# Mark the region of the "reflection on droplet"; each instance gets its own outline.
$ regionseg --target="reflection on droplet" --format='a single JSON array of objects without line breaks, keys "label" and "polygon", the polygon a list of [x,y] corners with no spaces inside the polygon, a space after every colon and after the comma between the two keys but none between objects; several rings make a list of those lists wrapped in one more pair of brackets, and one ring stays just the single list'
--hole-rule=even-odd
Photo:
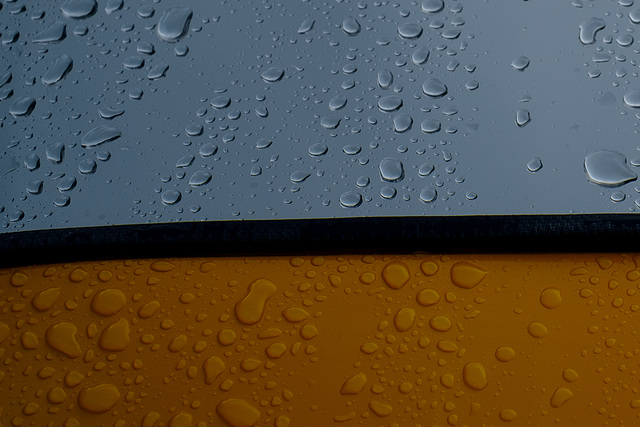
[{"label": "reflection on droplet", "polygon": [[190,22],[193,16],[192,10],[186,7],[172,7],[165,11],[159,21],[156,31],[159,38],[168,42],[176,42],[180,39],[185,36],[189,29]]},{"label": "reflection on droplet", "polygon": [[73,61],[68,55],[64,54],[56,59],[53,65],[49,70],[42,78],[42,82],[46,85],[52,85],[62,80],[71,70],[73,65]]},{"label": "reflection on droplet", "polygon": [[585,45],[591,44],[595,43],[596,39],[595,39],[597,32],[605,28],[605,22],[603,19],[594,17],[586,21],[579,25],[580,32],[579,33],[579,40]]},{"label": "reflection on droplet", "polygon": [[352,208],[360,206],[362,202],[362,195],[359,193],[353,191],[349,191],[342,194],[339,199],[340,203],[343,207]]},{"label": "reflection on droplet", "polygon": [[284,70],[283,70],[279,68],[272,67],[264,71],[261,75],[261,77],[265,82],[272,83],[280,81],[283,78],[284,74]]},{"label": "reflection on droplet", "polygon": [[404,175],[404,169],[403,165],[401,161],[395,158],[387,157],[382,160],[379,165],[379,170],[382,181],[392,182],[399,181],[403,179]]},{"label": "reflection on droplet", "polygon": [[122,134],[120,130],[112,126],[103,125],[95,128],[86,133],[82,140],[81,147],[89,148],[97,146],[104,143],[112,141],[119,138]]},{"label": "reflection on droplet", "polygon": [[637,175],[628,168],[626,157],[620,153],[607,150],[602,150],[585,156],[584,167],[588,179],[592,182],[601,185],[611,187],[616,187],[637,179]]}]

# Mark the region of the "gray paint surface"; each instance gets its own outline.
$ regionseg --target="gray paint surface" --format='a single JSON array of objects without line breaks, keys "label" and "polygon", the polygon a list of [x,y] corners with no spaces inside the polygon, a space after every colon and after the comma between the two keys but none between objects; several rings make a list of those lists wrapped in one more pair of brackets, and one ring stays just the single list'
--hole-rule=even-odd
[{"label": "gray paint surface", "polygon": [[[639,110],[631,107],[638,82],[638,13],[631,0],[487,0],[481,1],[445,0],[441,12],[425,12],[433,2],[345,1],[103,1],[16,1],[2,2],[0,58],[0,223],[2,232],[99,225],[183,221],[371,216],[614,213],[636,212],[640,203],[640,186],[635,180],[640,163]],[[614,152],[624,180],[613,186],[587,177],[585,157],[604,150]],[[422,86],[433,78],[447,86],[444,96],[428,96]],[[586,45],[580,40],[581,28],[601,21],[605,24]],[[46,43],[48,30],[58,42]],[[609,173],[606,163],[598,176]]]}]

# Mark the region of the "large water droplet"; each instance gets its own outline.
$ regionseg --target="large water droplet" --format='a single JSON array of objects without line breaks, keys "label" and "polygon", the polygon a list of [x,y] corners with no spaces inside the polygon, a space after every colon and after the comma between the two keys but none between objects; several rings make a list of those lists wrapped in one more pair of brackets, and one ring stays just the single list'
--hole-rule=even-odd
[{"label": "large water droplet", "polygon": [[418,172],[419,176],[424,177],[429,175],[434,171],[435,167],[433,164],[423,163],[419,168]]},{"label": "large water droplet", "polygon": [[586,21],[579,25],[580,32],[579,33],[579,38],[581,42],[585,45],[591,44],[595,43],[596,39],[595,39],[597,32],[605,28],[605,22],[603,19],[594,17]]},{"label": "large water droplet", "polygon": [[147,78],[150,80],[156,80],[160,78],[165,77],[166,73],[169,69],[169,65],[165,63],[160,63],[156,65],[148,72]]},{"label": "large water droplet", "polygon": [[394,78],[392,72],[388,70],[384,69],[379,71],[378,70],[377,77],[378,85],[383,89],[387,89],[392,85]]},{"label": "large water droplet", "polygon": [[356,35],[360,32],[361,28],[360,24],[359,23],[356,19],[352,17],[348,17],[343,21],[342,26],[343,31],[347,34],[351,36],[355,36]]},{"label": "large water droplet", "polygon": [[439,132],[441,128],[441,124],[438,120],[434,119],[426,119],[421,122],[421,128],[422,132],[427,133],[432,133]]},{"label": "large water droplet", "polygon": [[226,96],[220,96],[213,98],[212,101],[211,100],[210,105],[216,109],[223,109],[229,106],[231,102],[231,101],[230,97]]},{"label": "large water droplet", "polygon": [[636,24],[640,23],[640,7],[629,12],[629,18],[632,23]]},{"label": "large water droplet", "polygon": [[123,62],[123,66],[127,69],[135,70],[143,67],[145,63],[144,59],[140,56],[136,55],[126,58]]},{"label": "large water droplet", "polygon": [[189,181],[189,185],[194,186],[201,186],[206,184],[212,179],[212,175],[208,172],[204,171],[199,171],[194,173],[191,177]]},{"label": "large water droplet", "polygon": [[527,57],[523,56],[519,56],[519,57],[513,60],[511,64],[513,68],[519,71],[523,71],[530,65],[530,61]]},{"label": "large water droplet", "polygon": [[102,125],[104,126],[99,126],[89,131],[83,138],[81,143],[82,147],[88,148],[97,146],[106,142],[113,141],[121,136],[121,131],[117,128],[110,126]]},{"label": "large water droplet", "polygon": [[35,36],[32,41],[35,43],[45,44],[56,43],[60,42],[66,38],[66,24],[61,21],[57,21],[52,24],[46,29],[40,33]]},{"label": "large water droplet", "polygon": [[404,170],[403,165],[401,161],[395,158],[387,157],[382,160],[379,165],[379,170],[381,178],[384,181],[393,182],[402,180],[404,176]]},{"label": "large water droplet", "polygon": [[423,33],[423,29],[420,25],[413,23],[405,23],[398,26],[398,33],[402,38],[409,39],[416,39],[420,37]]},{"label": "large water droplet", "polygon": [[403,104],[402,98],[395,96],[387,96],[382,98],[378,102],[378,106],[380,110],[385,112],[389,112],[397,110],[401,108]]},{"label": "large water droplet", "polygon": [[341,109],[346,106],[347,102],[347,97],[346,97],[342,95],[337,95],[330,100],[328,106],[331,111],[335,111]]},{"label": "large water droplet", "polygon": [[272,67],[264,71],[261,75],[261,77],[265,82],[272,83],[280,81],[283,78],[284,74],[284,70],[283,70],[279,68]]},{"label": "large water droplet", "polygon": [[164,192],[163,191],[161,198],[162,202],[167,205],[171,205],[177,203],[181,200],[181,193],[177,190],[168,190]]},{"label": "large water droplet", "polygon": [[403,133],[411,129],[413,122],[412,117],[407,115],[401,115],[394,117],[393,121],[394,131],[398,133]]},{"label": "large water droplet", "polygon": [[36,104],[36,100],[32,97],[27,97],[18,98],[10,107],[9,112],[13,117],[19,117],[28,116],[32,113],[35,108]]},{"label": "large water droplet", "polygon": [[111,120],[123,114],[125,110],[121,109],[116,109],[106,106],[102,106],[98,109],[98,113],[102,119]]},{"label": "large water droplet", "polygon": [[340,201],[339,199],[341,205],[348,208],[352,208],[360,206],[362,202],[362,195],[356,192],[352,191],[344,192],[340,197]]},{"label": "large water droplet", "polygon": [[520,109],[516,111],[516,123],[518,127],[523,127],[527,125],[531,120],[529,111],[525,109]]},{"label": "large water droplet", "polygon": [[301,24],[298,30],[298,34],[305,34],[312,30],[315,23],[315,19],[308,18]]},{"label": "large water droplet", "polygon": [[66,18],[75,19],[80,19],[87,18],[91,16],[96,12],[98,4],[97,4],[96,0],[67,0],[60,8],[63,14]]},{"label": "large water droplet", "polygon": [[90,159],[84,159],[79,163],[78,168],[79,172],[82,174],[91,174],[95,173],[97,166],[96,162],[94,160]]},{"label": "large water droplet", "polygon": [[320,143],[315,143],[308,148],[308,153],[312,156],[320,156],[326,154],[329,148],[325,145]]},{"label": "large water droplet", "polygon": [[193,16],[192,10],[186,7],[172,7],[165,11],[159,21],[156,32],[159,38],[168,42],[176,42],[186,35],[189,29],[190,22]]},{"label": "large water droplet", "polygon": [[539,171],[542,167],[542,162],[540,158],[538,157],[534,157],[534,158],[530,160],[527,164],[527,169],[531,172],[535,172]]},{"label": "large water droplet", "polygon": [[448,92],[447,86],[438,79],[433,78],[428,80],[423,84],[422,89],[423,93],[429,96],[434,98],[438,98],[443,96]]},{"label": "large water droplet", "polygon": [[311,174],[309,172],[305,171],[294,171],[290,176],[290,178],[291,182],[296,183],[304,182]]},{"label": "large water droplet", "polygon": [[427,61],[429,57],[430,53],[428,48],[423,46],[415,50],[412,54],[411,59],[412,57],[412,62],[416,65],[421,65],[427,62]]},{"label": "large water droplet", "polygon": [[635,108],[640,108],[640,90],[636,89],[634,89],[629,91],[625,94],[623,99],[625,104],[630,107]]},{"label": "large water droplet", "polygon": [[585,156],[584,167],[587,177],[590,181],[600,185],[611,187],[616,187],[637,179],[637,175],[628,168],[626,157],[620,153],[607,150],[602,150]]},{"label": "large water droplet", "polygon": [[442,11],[444,8],[444,1],[442,0],[424,0],[421,6],[421,10],[426,13],[436,13]]},{"label": "large water droplet", "polygon": [[421,191],[420,196],[420,200],[426,203],[433,202],[437,197],[437,192],[435,188],[431,187],[426,187]]},{"label": "large water droplet", "polygon": [[105,7],[105,11],[107,14],[111,14],[117,11],[122,9],[124,5],[124,0],[108,0],[108,1]]},{"label": "large water droplet", "polygon": [[55,61],[53,65],[49,70],[42,78],[42,82],[46,85],[51,85],[56,83],[63,79],[71,70],[73,65],[73,61],[68,55],[64,54],[62,56],[58,57]]}]

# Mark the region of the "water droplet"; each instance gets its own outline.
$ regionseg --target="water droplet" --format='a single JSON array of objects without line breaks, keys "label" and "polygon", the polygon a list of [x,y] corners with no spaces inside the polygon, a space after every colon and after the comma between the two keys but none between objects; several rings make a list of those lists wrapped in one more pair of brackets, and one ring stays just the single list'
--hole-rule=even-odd
[{"label": "water droplet", "polygon": [[637,175],[628,168],[627,164],[627,160],[625,156],[617,152],[606,150],[602,150],[585,156],[584,167],[587,177],[590,181],[603,186],[616,187],[637,179]]},{"label": "water droplet", "polygon": [[388,89],[392,84],[394,79],[393,75],[391,71],[386,69],[384,69],[377,72],[377,81],[380,88],[384,89]]},{"label": "water droplet", "polygon": [[517,414],[516,411],[509,409],[503,409],[505,410],[501,410],[499,414],[499,418],[503,421],[507,422],[511,422],[517,418]]},{"label": "water droplet", "polygon": [[226,368],[225,362],[221,358],[217,356],[212,356],[203,362],[203,370],[205,374],[205,383],[210,385],[214,383],[218,377]]},{"label": "water droplet", "polygon": [[230,105],[231,101],[231,98],[227,96],[219,96],[214,98],[213,98],[210,104],[213,108],[218,109],[222,109],[226,108]]},{"label": "water droplet", "polygon": [[216,154],[218,150],[218,149],[217,145],[211,143],[207,143],[200,148],[199,153],[202,157],[209,157]]},{"label": "water droplet", "polygon": [[439,293],[434,289],[429,288],[421,291],[417,294],[416,299],[419,304],[426,307],[433,305],[439,302],[441,298]]},{"label": "water droplet", "polygon": [[304,20],[298,29],[298,34],[305,34],[312,30],[315,23],[315,20],[311,18],[307,18],[309,19]]},{"label": "water droplet", "polygon": [[433,78],[428,80],[423,84],[422,89],[423,93],[433,98],[438,98],[443,96],[447,94],[448,90],[447,86],[438,79]]},{"label": "water droplet", "polygon": [[279,68],[271,67],[265,71],[261,74],[261,78],[266,82],[268,83],[272,83],[280,81],[284,76],[284,70]]},{"label": "water droplet", "polygon": [[43,189],[43,181],[41,180],[32,180],[27,184],[26,189],[28,193],[36,195],[41,193]]},{"label": "water droplet", "polygon": [[111,120],[121,115],[125,112],[123,109],[114,109],[107,106],[103,106],[99,108],[98,112],[101,118],[108,120]]},{"label": "water droplet", "polygon": [[172,7],[165,11],[159,21],[156,32],[159,38],[168,42],[176,42],[180,39],[185,36],[189,29],[190,22],[193,16],[192,10],[186,7]]},{"label": "water droplet", "polygon": [[394,131],[398,133],[403,133],[411,129],[413,122],[412,117],[407,115],[401,115],[394,117],[393,122]]},{"label": "water droplet", "polygon": [[495,355],[496,359],[502,362],[507,362],[512,360],[515,356],[515,351],[513,348],[506,346],[501,346],[496,350]]},{"label": "water droplet", "polygon": [[343,385],[340,391],[341,395],[357,395],[363,390],[366,385],[367,381],[367,377],[365,373],[361,372],[356,374],[346,381]]},{"label": "water droplet", "polygon": [[120,393],[117,387],[111,384],[100,384],[93,387],[85,388],[80,391],[78,398],[78,403],[81,408],[87,411],[95,413],[104,413],[109,411],[117,402],[120,398]]},{"label": "water droplet", "polygon": [[79,163],[78,168],[79,172],[82,174],[94,174],[97,168],[97,165],[95,161],[91,159],[84,159]]},{"label": "water droplet", "polygon": [[595,43],[596,39],[595,39],[597,32],[605,28],[605,22],[603,19],[594,17],[586,21],[579,25],[580,32],[579,33],[579,39],[582,44],[586,45]]},{"label": "water droplet", "polygon": [[435,133],[440,131],[441,129],[441,122],[435,119],[426,119],[421,122],[421,131],[425,133]]},{"label": "water droplet", "polygon": [[545,308],[552,309],[558,308],[562,302],[562,296],[560,290],[556,288],[547,288],[541,292],[540,297],[540,302]]},{"label": "water droplet", "polygon": [[89,148],[97,146],[104,143],[112,141],[119,138],[122,134],[120,130],[112,126],[103,125],[95,128],[86,133],[82,140],[81,147]]},{"label": "water droplet", "polygon": [[96,0],[67,0],[60,8],[63,14],[66,18],[75,19],[82,19],[87,18],[91,16],[96,12],[98,4],[97,4]]},{"label": "water droplet", "polygon": [[540,158],[539,157],[535,157],[529,161],[526,166],[529,171],[533,173],[538,171],[543,167],[542,162]]},{"label": "water droplet", "polygon": [[412,308],[405,307],[397,311],[394,317],[394,324],[398,332],[404,332],[410,329],[413,325],[415,321],[416,317],[416,311]]},{"label": "water droplet", "polygon": [[451,268],[451,279],[454,285],[464,289],[470,289],[475,287],[483,280],[487,273],[488,272],[473,264],[466,262],[456,262]]},{"label": "water droplet", "polygon": [[219,403],[216,407],[216,413],[227,423],[232,427],[249,427],[257,424],[260,419],[261,415],[259,411],[244,400],[235,398],[230,398]]},{"label": "water droplet", "polygon": [[410,278],[410,274],[409,267],[404,263],[400,261],[394,261],[385,265],[382,272],[382,277],[384,281],[391,289],[398,290],[402,288],[408,282]]},{"label": "water droplet", "polygon": [[436,316],[430,319],[429,323],[432,329],[441,332],[445,332],[451,329],[452,323],[450,319],[446,316],[440,315],[441,316]]},{"label": "water droplet", "polygon": [[474,390],[483,390],[488,384],[485,367],[481,363],[477,362],[470,362],[463,367],[463,380],[466,385]]},{"label": "water droplet", "polygon": [[182,195],[181,195],[180,191],[176,190],[168,190],[164,192],[163,191],[161,198],[162,202],[167,205],[171,205],[177,203],[181,200]]},{"label": "water droplet", "polygon": [[397,190],[393,187],[389,186],[385,186],[380,189],[380,195],[382,198],[389,199],[393,199],[397,194]]},{"label": "water droplet", "polygon": [[34,153],[31,153],[25,158],[24,163],[27,169],[31,171],[38,169],[40,166],[40,159],[38,155]]},{"label": "water droplet", "polygon": [[573,393],[568,388],[564,387],[560,387],[555,390],[553,395],[550,400],[551,407],[558,408],[560,407],[573,397]]},{"label": "water droplet", "polygon": [[240,322],[246,325],[251,325],[260,321],[264,313],[266,302],[277,290],[275,284],[268,280],[264,279],[259,279],[249,285],[247,295],[235,305],[235,310],[236,316]]},{"label": "water droplet", "polygon": [[423,0],[421,7],[421,10],[426,13],[436,13],[442,11],[444,8],[444,1],[442,0]]},{"label": "water droplet", "polygon": [[353,191],[349,191],[342,194],[339,199],[340,203],[343,207],[352,208],[359,207],[362,203],[362,195],[359,193]]},{"label": "water droplet", "polygon": [[212,179],[212,175],[208,172],[204,171],[198,171],[193,174],[189,180],[189,185],[194,186],[201,186],[206,184]]},{"label": "water droplet", "polygon": [[57,207],[65,207],[69,205],[70,203],[70,197],[65,195],[66,196],[58,196],[53,199],[53,204]]},{"label": "water droplet", "polygon": [[640,8],[638,8],[631,10],[629,13],[629,18],[632,23],[636,24],[640,23]]},{"label": "water droplet", "polygon": [[381,98],[378,102],[378,106],[381,111],[385,112],[389,112],[394,111],[399,109],[403,106],[403,102],[401,98],[396,96],[388,96]]},{"label": "water droplet", "polygon": [[28,116],[32,113],[36,106],[36,100],[32,97],[26,97],[19,98],[10,106],[9,113],[14,117],[23,117]]},{"label": "water droplet", "polygon": [[290,178],[291,182],[296,183],[304,182],[311,174],[309,172],[305,171],[294,171],[290,176]]},{"label": "water droplet", "polygon": [[635,108],[640,108],[640,90],[636,89],[634,89],[629,91],[624,95],[623,99],[625,104],[630,107]]},{"label": "water droplet", "polygon": [[165,63],[160,63],[152,67],[151,70],[148,72],[147,77],[150,80],[156,80],[166,76],[166,72],[168,71],[169,67],[169,65]]},{"label": "water droplet", "polygon": [[401,181],[404,177],[404,169],[403,165],[401,161],[395,158],[387,157],[380,162],[379,167],[380,176],[383,181],[392,182]]},{"label": "water droplet", "polygon": [[547,336],[548,334],[548,330],[545,325],[539,322],[533,322],[528,325],[527,329],[530,335],[535,338],[542,338]]},{"label": "water droplet", "polygon": [[32,41],[35,43],[44,44],[51,44],[60,42],[66,38],[66,24],[61,21],[57,21],[52,24],[46,29],[40,33],[35,36]]},{"label": "water droplet", "polygon": [[626,198],[626,196],[624,192],[623,192],[618,191],[611,194],[610,199],[614,202],[618,203],[624,201]]},{"label": "water droplet", "polygon": [[570,368],[567,368],[563,370],[563,379],[568,382],[571,383],[577,380],[578,379],[578,375],[576,371],[575,370]]},{"label": "water droplet", "polygon": [[524,109],[518,109],[516,112],[516,123],[518,127],[523,127],[527,125],[531,120],[530,113],[528,110]]},{"label": "water droplet", "polygon": [[429,50],[427,47],[423,46],[415,50],[412,54],[411,59],[412,57],[412,62],[416,65],[421,65],[426,63],[429,58],[430,54]]},{"label": "water droplet", "polygon": [[115,323],[104,328],[99,341],[99,345],[101,349],[111,352],[122,351],[130,344],[130,326],[128,320],[124,318],[121,318]]},{"label": "water droplet", "polygon": [[629,34],[625,34],[618,36],[616,39],[616,43],[622,47],[627,47],[634,43],[634,37]]},{"label": "water droplet", "polygon": [[420,25],[413,23],[404,23],[399,25],[397,30],[399,35],[403,38],[408,39],[416,39],[420,37],[423,33],[423,29]]},{"label": "water droplet", "polygon": [[347,34],[351,36],[355,36],[356,35],[361,31],[361,27],[359,23],[356,19],[352,17],[348,17],[343,21],[342,26],[343,31]]},{"label": "water droplet", "polygon": [[77,328],[73,323],[63,322],[50,326],[47,330],[45,336],[47,344],[55,350],[66,355],[71,358],[76,358],[82,356],[82,351],[76,339]]},{"label": "water droplet", "polygon": [[72,176],[68,176],[63,178],[60,182],[57,187],[59,191],[63,192],[72,190],[77,184],[77,179]]},{"label": "water droplet", "polygon": [[425,203],[433,202],[437,197],[437,192],[435,188],[431,187],[426,187],[421,191],[420,196],[420,200]]},{"label": "water droplet", "polygon": [[523,56],[519,56],[519,57],[513,60],[511,64],[513,68],[519,71],[523,71],[530,65],[530,61],[527,57]]},{"label": "water droplet", "polygon": [[330,100],[328,106],[331,111],[335,111],[341,109],[345,107],[347,103],[347,99],[345,96],[341,95],[337,95]]},{"label": "water droplet", "polygon": [[392,406],[382,402],[374,400],[373,400],[369,402],[369,407],[374,414],[380,417],[384,417],[388,416],[392,413],[393,409]]},{"label": "water droplet", "polygon": [[73,65],[73,61],[68,55],[64,54],[56,59],[53,65],[49,70],[42,78],[42,82],[46,85],[52,85],[62,80],[71,70]]}]

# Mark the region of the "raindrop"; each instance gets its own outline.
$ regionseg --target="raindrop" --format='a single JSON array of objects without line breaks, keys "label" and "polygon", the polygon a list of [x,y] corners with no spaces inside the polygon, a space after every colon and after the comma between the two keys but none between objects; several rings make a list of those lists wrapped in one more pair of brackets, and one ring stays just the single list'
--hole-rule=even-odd
[{"label": "raindrop", "polygon": [[268,117],[269,113],[268,108],[264,106],[260,106],[255,109],[255,112],[258,117],[264,118]]},{"label": "raindrop", "polygon": [[78,168],[80,173],[83,174],[91,174],[95,173],[97,166],[96,162],[94,160],[90,159],[85,159],[80,162]]},{"label": "raindrop", "polygon": [[290,178],[291,182],[296,183],[304,182],[310,175],[310,173],[305,171],[294,171],[290,176]]},{"label": "raindrop", "polygon": [[629,12],[629,18],[632,23],[636,24],[640,23],[640,7]]},{"label": "raindrop", "polygon": [[423,177],[428,176],[434,171],[435,167],[433,164],[423,163],[419,168],[418,172],[419,176]]},{"label": "raindrop", "polygon": [[381,111],[385,112],[389,112],[397,110],[401,108],[403,104],[402,98],[395,96],[387,96],[382,98],[378,102],[378,106]]},{"label": "raindrop", "polygon": [[9,109],[9,113],[14,117],[19,117],[28,116],[32,113],[35,108],[36,104],[36,100],[32,97],[23,97],[16,100]]},{"label": "raindrop", "polygon": [[142,97],[144,93],[142,90],[138,89],[132,89],[129,93],[129,95],[130,99],[135,100],[140,100]]},{"label": "raindrop", "polygon": [[432,187],[426,187],[421,191],[420,196],[419,195],[421,201],[426,203],[433,202],[437,197],[437,190]]},{"label": "raindrop", "polygon": [[183,57],[187,55],[189,51],[189,47],[186,45],[182,43],[177,43],[174,49],[175,54],[179,57]]},{"label": "raindrop", "polygon": [[400,25],[399,24],[397,31],[400,36],[405,39],[416,39],[420,37],[423,33],[423,29],[420,25],[413,23],[405,23]]},{"label": "raindrop", "polygon": [[605,22],[603,19],[594,17],[586,21],[579,25],[580,32],[579,33],[579,39],[582,44],[586,45],[595,43],[596,39],[595,39],[597,32],[605,28]]},{"label": "raindrop", "polygon": [[168,190],[164,192],[163,192],[161,196],[161,198],[162,202],[166,205],[172,205],[179,202],[181,199],[181,193],[177,190]]},{"label": "raindrop", "polygon": [[348,208],[354,208],[360,206],[362,203],[362,195],[356,192],[352,191],[344,192],[340,197],[339,201],[342,206]]},{"label": "raindrop", "polygon": [[340,117],[334,116],[323,116],[321,119],[321,126],[325,128],[326,129],[334,129],[338,127],[341,121]]},{"label": "raindrop", "polygon": [[254,166],[253,166],[250,172],[250,175],[253,176],[258,176],[262,174],[262,169],[260,166],[256,165]]},{"label": "raindrop", "polygon": [[634,37],[629,34],[623,34],[625,35],[621,35],[616,38],[616,42],[622,47],[627,47],[634,43]]},{"label": "raindrop", "polygon": [[138,43],[137,49],[136,49],[138,53],[148,55],[152,55],[155,53],[155,49],[154,45],[149,42],[143,42],[145,41]]},{"label": "raindrop", "polygon": [[630,107],[635,108],[640,108],[640,90],[636,89],[634,89],[629,91],[624,95],[623,99],[625,104]]},{"label": "raindrop", "polygon": [[370,178],[366,176],[361,176],[357,179],[356,184],[357,186],[362,188],[367,187],[370,183]]},{"label": "raindrop", "polygon": [[415,50],[412,54],[411,59],[412,57],[412,62],[416,65],[421,65],[427,62],[428,59],[430,54],[428,48],[423,46]]},{"label": "raindrop", "polygon": [[397,190],[393,187],[389,186],[385,186],[381,188],[380,192],[380,196],[385,199],[392,199],[396,196],[397,192]]},{"label": "raindrop", "polygon": [[135,70],[143,67],[145,63],[145,60],[140,56],[133,56],[126,58],[123,62],[123,66],[127,69]]},{"label": "raindrop", "polygon": [[325,145],[320,143],[315,143],[308,148],[308,153],[312,156],[321,156],[327,153],[328,149],[329,148]]},{"label": "raindrop", "polygon": [[66,18],[75,19],[82,19],[87,18],[91,16],[96,12],[98,4],[96,0],[67,0],[60,8],[63,14]]},{"label": "raindrop", "polygon": [[394,78],[392,72],[388,70],[384,69],[377,72],[377,81],[379,86],[383,89],[387,89],[392,85]]},{"label": "raindrop", "polygon": [[272,67],[264,71],[261,75],[261,77],[265,82],[270,83],[278,82],[279,81],[283,78],[284,74],[284,70],[283,70],[279,68]]},{"label": "raindrop", "polygon": [[526,166],[529,171],[533,173],[538,171],[543,167],[542,162],[540,158],[539,157],[535,157],[529,161]]},{"label": "raindrop", "polygon": [[46,148],[46,155],[47,159],[53,163],[58,164],[62,162],[64,158],[65,146],[63,143],[53,143]]},{"label": "raindrop", "polygon": [[465,197],[469,200],[475,200],[477,198],[477,194],[476,193],[472,191],[468,191],[465,195]]},{"label": "raindrop", "polygon": [[125,110],[121,109],[114,109],[107,106],[103,106],[98,109],[98,112],[100,116],[100,117],[107,120],[111,120],[123,114]]},{"label": "raindrop", "polygon": [[335,111],[341,109],[346,106],[347,102],[347,98],[345,96],[341,95],[336,95],[336,96],[332,98],[329,102],[328,106],[331,111]]},{"label": "raindrop", "polygon": [[186,7],[172,7],[165,11],[159,21],[156,31],[159,38],[168,42],[176,42],[180,39],[185,36],[189,29],[190,22],[193,16],[192,10]]},{"label": "raindrop", "polygon": [[436,13],[442,11],[444,8],[444,1],[442,0],[424,0],[421,6],[421,10],[426,13]]},{"label": "raindrop", "polygon": [[588,179],[592,182],[603,186],[614,187],[622,185],[626,183],[637,179],[637,175],[627,167],[627,158],[622,154],[617,152],[606,150],[601,150],[586,156],[584,162],[584,168]]},{"label": "raindrop", "polygon": [[613,192],[610,197],[612,201],[617,203],[621,202],[625,200],[626,196],[624,192]]},{"label": "raindrop", "polygon": [[479,83],[475,80],[471,80],[464,84],[466,89],[471,91],[475,90],[479,87]]},{"label": "raindrop", "polygon": [[195,159],[195,156],[191,155],[185,155],[177,161],[176,166],[176,167],[181,168],[187,167],[191,165]]},{"label": "raindrop", "polygon": [[122,0],[108,0],[108,1],[105,7],[105,11],[107,14],[111,14],[117,11],[122,9],[124,5],[124,1]]},{"label": "raindrop", "polygon": [[137,13],[139,17],[144,18],[149,18],[154,16],[155,10],[153,7],[146,5],[148,6],[142,6],[138,9]]},{"label": "raindrop", "polygon": [[32,180],[27,184],[26,189],[28,193],[36,195],[41,193],[43,189],[43,181],[41,180]]},{"label": "raindrop", "polygon": [[343,148],[343,152],[348,155],[355,155],[361,152],[361,146],[357,145],[345,145]]},{"label": "raindrop", "polygon": [[0,88],[7,84],[7,83],[11,82],[12,78],[12,73],[10,72],[6,72],[5,74],[0,77]]},{"label": "raindrop", "polygon": [[70,197],[65,195],[60,195],[62,196],[58,196],[53,199],[53,202],[56,207],[64,207],[69,205],[70,203]]},{"label": "raindrop", "polygon": [[424,94],[434,98],[438,98],[443,96],[448,92],[447,86],[438,79],[433,78],[428,80],[423,84],[422,89]]},{"label": "raindrop", "polygon": [[523,56],[519,56],[519,57],[513,60],[511,64],[513,68],[519,71],[523,71],[530,65],[530,61],[527,57]]},{"label": "raindrop", "polygon": [[401,115],[394,117],[393,121],[394,131],[398,133],[403,133],[411,129],[413,122],[412,117],[407,115]]},{"label": "raindrop", "polygon": [[156,80],[160,78],[165,77],[166,73],[169,69],[169,65],[165,63],[161,63],[156,65],[148,72],[147,78],[150,80]]},{"label": "raindrop", "polygon": [[459,29],[448,29],[442,32],[442,36],[444,39],[451,40],[457,39],[460,36],[461,32]]},{"label": "raindrop", "polygon": [[301,24],[298,30],[298,34],[305,34],[312,30],[315,23],[315,19],[308,18]]},{"label": "raindrop", "polygon": [[51,85],[56,83],[63,79],[71,70],[73,65],[73,61],[68,55],[64,54],[56,59],[53,65],[49,70],[42,78],[42,82],[46,85]]},{"label": "raindrop", "polygon": [[185,131],[188,136],[199,136],[203,134],[204,130],[203,126],[199,124],[195,123],[190,123],[190,124],[186,126]]},{"label": "raindrop", "polygon": [[66,24],[61,21],[57,21],[45,30],[34,37],[33,42],[43,44],[56,43],[60,42],[66,38]]},{"label": "raindrop", "polygon": [[434,119],[426,119],[421,122],[421,128],[422,132],[427,133],[432,133],[439,132],[441,128],[441,124],[438,120]]},{"label": "raindrop", "polygon": [[191,177],[189,181],[189,185],[194,186],[201,186],[206,184],[212,179],[212,175],[208,172],[204,171],[196,171]]},{"label": "raindrop", "polygon": [[99,126],[91,130],[83,137],[81,145],[86,148],[94,147],[104,143],[118,139],[121,135],[121,131],[115,127],[103,125],[104,126]]},{"label": "raindrop", "polygon": [[57,187],[58,190],[62,192],[67,191],[71,191],[76,186],[77,182],[76,178],[71,176],[67,176],[62,179],[59,183]]},{"label": "raindrop", "polygon": [[38,155],[34,153],[30,153],[32,154],[27,155],[24,161],[24,163],[27,169],[31,171],[38,169],[40,165],[40,160]]},{"label": "raindrop", "polygon": [[230,97],[224,96],[220,96],[213,98],[210,104],[210,105],[216,109],[223,109],[229,106],[231,102],[231,101]]},{"label": "raindrop", "polygon": [[527,125],[531,120],[529,111],[524,109],[520,109],[516,111],[516,123],[518,127],[523,127]]},{"label": "raindrop", "polygon": [[9,45],[14,43],[18,41],[20,35],[18,31],[10,31],[8,32],[3,34],[2,37],[2,44],[5,45]]},{"label": "raindrop", "polygon": [[272,142],[273,141],[267,138],[260,138],[256,143],[256,148],[259,149],[265,149],[271,146]]},{"label": "raindrop", "polygon": [[22,220],[24,217],[24,212],[20,210],[15,210],[17,211],[13,211],[9,216],[9,221],[12,222],[16,222]]},{"label": "raindrop", "polygon": [[359,23],[356,19],[352,17],[348,17],[343,21],[342,26],[343,31],[347,34],[351,36],[355,36],[356,35],[360,32],[361,28],[360,24]]},{"label": "raindrop", "polygon": [[200,148],[199,153],[202,157],[209,157],[216,154],[218,150],[218,149],[217,145],[211,143],[207,143]]},{"label": "raindrop", "polygon": [[393,182],[402,180],[404,176],[404,169],[403,165],[401,161],[395,158],[387,157],[382,160],[379,165],[379,170],[382,181]]},{"label": "raindrop", "polygon": [[105,150],[101,150],[96,153],[96,158],[99,160],[104,162],[109,160],[111,158],[111,154],[107,151]]}]

